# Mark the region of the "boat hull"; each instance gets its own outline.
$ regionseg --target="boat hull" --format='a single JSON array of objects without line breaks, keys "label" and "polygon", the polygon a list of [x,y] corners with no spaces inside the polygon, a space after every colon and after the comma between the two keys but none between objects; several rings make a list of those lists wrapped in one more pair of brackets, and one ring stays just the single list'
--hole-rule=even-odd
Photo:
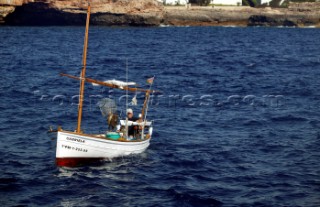
[{"label": "boat hull", "polygon": [[133,154],[137,154],[141,153],[147,149],[150,144],[150,139],[139,141],[132,141],[128,142],[124,141],[118,141],[110,140],[102,138],[97,138],[90,135],[82,135],[71,132],[63,131],[59,131],[57,135],[56,160],[57,166],[65,166],[72,167],[76,166],[83,165],[94,162],[98,162],[105,159],[110,159],[118,157],[121,157]]}]

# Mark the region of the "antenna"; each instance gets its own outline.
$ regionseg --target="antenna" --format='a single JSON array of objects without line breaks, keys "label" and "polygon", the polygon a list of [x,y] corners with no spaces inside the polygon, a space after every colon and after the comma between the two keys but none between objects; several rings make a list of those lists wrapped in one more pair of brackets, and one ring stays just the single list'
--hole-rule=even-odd
[{"label": "antenna", "polygon": [[[128,60],[126,57],[126,83],[128,86]],[[126,90],[126,111],[128,108],[128,90]]]},{"label": "antenna", "polygon": [[[126,117],[126,125],[125,127],[126,131],[126,138],[128,138],[128,118],[127,114],[128,104],[128,90],[126,90],[126,109],[125,113]],[[128,58],[126,58],[126,84],[128,84]]]}]

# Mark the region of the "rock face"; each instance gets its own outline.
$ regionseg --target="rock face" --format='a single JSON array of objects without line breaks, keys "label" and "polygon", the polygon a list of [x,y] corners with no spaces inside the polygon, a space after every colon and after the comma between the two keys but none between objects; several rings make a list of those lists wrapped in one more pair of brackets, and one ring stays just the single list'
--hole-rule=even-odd
[{"label": "rock face", "polygon": [[249,18],[248,23],[249,26],[316,26],[320,27],[320,2],[316,2],[312,3],[290,3],[289,8],[287,9],[269,9],[269,11],[258,15],[253,15]]},{"label": "rock face", "polygon": [[283,8],[275,8],[271,9],[270,7],[264,8],[236,7],[220,7],[210,8],[192,7],[188,9],[175,7],[170,8],[166,8],[164,23],[171,25],[197,25],[220,26],[228,25],[241,26],[312,26],[316,26],[320,27],[320,2],[318,8],[317,3],[313,3],[306,5],[300,3],[297,7],[297,5],[292,6],[287,9]]},{"label": "rock face", "polygon": [[[36,0],[0,0],[0,23],[11,25],[82,25],[85,19],[87,4],[77,0]],[[91,12],[92,16],[91,21],[91,25],[119,25],[148,26],[159,25],[163,18],[163,6],[155,0],[91,0]]]},{"label": "rock face", "polygon": [[[137,26],[177,25],[178,26],[188,25],[193,26],[222,26],[226,25],[243,26],[314,26],[320,27],[320,3],[291,3],[288,9],[280,8],[276,9],[266,8],[236,7],[198,7],[194,6],[190,7],[165,7],[156,0],[90,0],[92,9],[91,22],[92,25],[114,25]],[[9,25],[84,25],[87,5],[86,1],[72,0],[0,0],[0,24]]]},{"label": "rock face", "polygon": [[186,25],[195,26],[199,25],[204,26],[221,26],[228,25],[243,26],[247,26],[248,19],[251,15],[256,13],[256,9],[244,8],[236,8],[232,9],[228,8],[212,8],[206,7],[208,8],[194,7],[189,9],[183,8],[176,8],[167,8],[165,13],[164,24],[173,25]]}]

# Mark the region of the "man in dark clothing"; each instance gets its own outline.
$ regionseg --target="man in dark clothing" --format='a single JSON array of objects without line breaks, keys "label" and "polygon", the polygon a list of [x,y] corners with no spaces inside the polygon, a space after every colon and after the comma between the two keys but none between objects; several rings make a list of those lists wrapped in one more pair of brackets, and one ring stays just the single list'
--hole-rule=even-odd
[{"label": "man in dark clothing", "polygon": [[[133,110],[129,108],[128,110],[127,108],[127,116],[129,121],[131,121],[135,122],[139,120],[139,118],[133,116]],[[134,133],[138,131],[134,129],[136,128],[134,127],[138,127],[137,126],[130,125],[129,127],[128,125],[128,136],[133,136],[136,134]]]}]

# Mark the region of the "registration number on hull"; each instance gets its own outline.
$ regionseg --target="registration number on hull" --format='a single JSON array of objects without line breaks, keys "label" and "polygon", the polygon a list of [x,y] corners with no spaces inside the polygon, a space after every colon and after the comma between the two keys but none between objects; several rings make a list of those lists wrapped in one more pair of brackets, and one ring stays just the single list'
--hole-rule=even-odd
[{"label": "registration number on hull", "polygon": [[78,147],[74,147],[67,145],[62,144],[62,148],[66,149],[71,150],[82,152],[88,152],[88,149]]}]

